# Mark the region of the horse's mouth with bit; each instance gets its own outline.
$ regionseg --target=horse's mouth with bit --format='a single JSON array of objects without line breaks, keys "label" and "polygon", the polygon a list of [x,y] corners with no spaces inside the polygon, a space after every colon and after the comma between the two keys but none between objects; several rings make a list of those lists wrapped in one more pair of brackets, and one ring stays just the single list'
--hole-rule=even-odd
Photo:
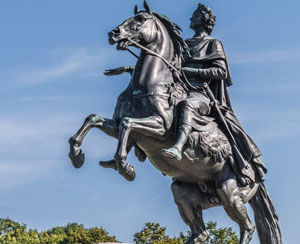
[{"label": "horse's mouth with bit", "polygon": [[117,50],[126,50],[129,46],[131,44],[129,40],[127,39],[123,39],[118,42],[117,43]]},{"label": "horse's mouth with bit", "polygon": [[112,46],[113,45],[117,43],[117,47],[116,45],[117,50],[126,50],[130,44],[131,44],[129,40],[125,38],[123,39],[117,40],[119,39],[113,36],[110,36],[109,38],[109,42]]},{"label": "horse's mouth with bit", "polygon": [[120,38],[120,36],[115,34],[114,32],[110,32],[109,35],[109,42],[112,46],[113,45],[117,43],[118,44],[117,47],[118,50],[122,50],[127,49],[128,45],[129,47],[129,42],[127,38]]},{"label": "horse's mouth with bit", "polygon": [[132,40],[137,41],[138,37],[139,36],[134,36],[130,38],[124,37],[126,38],[121,38],[120,36],[115,34],[112,32],[110,32],[109,35],[109,42],[112,46],[113,45],[117,43],[117,47],[116,45],[117,50],[126,50],[129,46],[133,46],[133,43],[129,40]]}]

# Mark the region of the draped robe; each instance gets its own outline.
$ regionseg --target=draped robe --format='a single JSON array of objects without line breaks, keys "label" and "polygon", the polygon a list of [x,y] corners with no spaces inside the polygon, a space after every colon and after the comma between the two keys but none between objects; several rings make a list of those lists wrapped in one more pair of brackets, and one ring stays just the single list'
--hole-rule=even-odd
[{"label": "draped robe", "polygon": [[[224,49],[222,44],[220,41],[208,36],[201,38],[197,37],[185,40],[190,49],[190,57],[186,57],[184,67],[195,68],[199,70],[197,74],[188,75],[189,82],[194,86],[199,86],[203,82],[207,82],[216,99],[218,100],[220,109],[225,119],[230,131],[236,142],[239,153],[239,158],[237,155],[233,155],[234,162],[232,165],[239,178],[247,177],[253,182],[260,182],[264,180],[264,175],[267,171],[261,159],[261,152],[251,138],[247,135],[234,113],[230,99],[228,88],[233,83]],[[200,103],[195,101],[195,99],[202,99],[204,92],[200,88],[197,90],[191,90],[183,109],[188,111],[182,114],[181,123],[186,123],[193,127],[194,130],[201,130],[201,127],[206,120],[203,117],[199,108]],[[215,110],[212,109],[209,115],[210,116],[214,117],[221,130],[227,135],[226,129],[222,127]],[[202,93],[202,95],[198,97],[197,93]],[[189,100],[189,96],[194,98]]]}]

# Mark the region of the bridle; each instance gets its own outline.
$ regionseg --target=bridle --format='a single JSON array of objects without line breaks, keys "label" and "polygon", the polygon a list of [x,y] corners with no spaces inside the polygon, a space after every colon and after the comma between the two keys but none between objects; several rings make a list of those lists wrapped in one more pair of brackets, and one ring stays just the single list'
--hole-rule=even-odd
[{"label": "bridle", "polygon": [[[173,65],[163,57],[159,54],[140,44],[130,38],[127,38],[128,42],[129,42],[135,46],[140,48],[154,56],[155,56],[159,58],[165,62],[165,63],[171,71],[173,70],[178,74],[181,76],[182,76],[182,73]],[[145,18],[147,19],[146,23],[144,23],[141,27],[139,31],[140,33],[145,27],[146,29],[147,23],[148,25],[148,20],[153,20],[155,23],[156,18],[151,12],[150,17]],[[129,49],[127,48],[126,50],[128,51],[137,58],[139,58],[138,55],[137,55]]]},{"label": "bridle", "polygon": [[[173,70],[181,76],[182,76],[182,73],[173,65],[163,57],[159,54],[151,50],[140,44],[129,38],[128,37],[128,41],[132,43],[134,45],[140,48],[153,55],[154,56],[158,57],[159,58],[165,62],[169,69]],[[139,56],[135,55],[133,55],[137,57]],[[130,51],[129,48],[128,51]]]},{"label": "bridle", "polygon": [[[191,84],[188,80],[186,76],[182,70],[179,71],[178,69],[162,56],[154,51],[153,51],[146,47],[129,38],[127,38],[129,42],[135,46],[140,48],[154,56],[155,56],[161,59],[167,66],[171,71],[172,73],[173,71],[175,72],[180,76],[178,77],[177,77],[179,81],[183,86],[186,90],[188,90],[186,86],[187,85],[194,90],[199,89],[199,87],[196,87]],[[127,51],[137,58],[140,58],[135,53],[130,50],[131,49],[126,48]],[[151,14],[153,20],[154,20],[154,16]],[[183,80],[181,79],[182,77],[183,79]]]}]

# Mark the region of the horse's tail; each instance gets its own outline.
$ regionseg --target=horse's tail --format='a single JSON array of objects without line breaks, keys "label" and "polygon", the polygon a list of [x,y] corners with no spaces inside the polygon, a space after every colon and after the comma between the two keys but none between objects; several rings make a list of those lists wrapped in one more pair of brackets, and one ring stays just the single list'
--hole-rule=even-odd
[{"label": "horse's tail", "polygon": [[271,199],[266,189],[265,184],[261,183],[255,195],[250,201],[250,203],[253,209],[254,213],[257,230],[260,241],[260,243],[265,244],[281,244],[283,243],[280,229],[279,225],[278,216],[274,207]]}]

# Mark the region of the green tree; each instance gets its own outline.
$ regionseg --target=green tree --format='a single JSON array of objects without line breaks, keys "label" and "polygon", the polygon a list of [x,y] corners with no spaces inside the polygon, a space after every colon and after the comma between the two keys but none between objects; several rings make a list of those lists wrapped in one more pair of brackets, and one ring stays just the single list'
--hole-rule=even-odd
[{"label": "green tree", "polygon": [[76,223],[71,223],[66,226],[59,227],[55,227],[48,231],[46,232],[50,235],[61,235],[65,238],[61,241],[57,243],[60,244],[67,244],[72,243],[77,244],[87,244],[103,242],[116,242],[116,240],[114,236],[110,236],[108,232],[103,229],[102,227],[100,228],[95,227],[93,228],[84,228],[84,226]]},{"label": "green tree", "polygon": [[[178,237],[169,237],[166,233],[166,228],[159,225],[161,224],[151,223],[146,223],[144,227],[143,227],[141,231],[134,234],[134,240],[136,244],[183,244],[189,237],[190,233],[185,234],[181,232]],[[238,244],[238,238],[232,228],[217,228],[217,224],[214,222],[209,222],[206,226],[208,231],[210,234],[210,238],[207,242],[207,244]]]},{"label": "green tree", "polygon": [[206,225],[206,227],[210,234],[210,240],[206,243],[209,244],[238,244],[239,240],[235,232],[233,231],[231,227],[229,228],[217,228],[217,226],[216,222],[208,222]]},{"label": "green tree", "polygon": [[154,243],[152,244],[166,243],[166,242],[168,239],[168,237],[165,232],[166,232],[166,228],[165,227],[161,227],[160,224],[156,223],[146,223],[142,230],[134,235],[134,241],[139,244],[147,244]]},{"label": "green tree", "polygon": [[[40,232],[36,230],[28,229],[26,225],[18,223],[8,218],[4,219],[0,218],[0,243],[3,244],[90,244],[102,242],[117,242],[115,236],[110,236],[108,232],[101,227],[87,228],[76,223],[72,223],[62,226],[54,227],[47,231],[42,231]],[[185,234],[181,232],[178,237],[171,237],[166,234],[166,228],[157,223],[146,223],[142,230],[134,235],[134,241],[138,244],[184,244],[190,233]],[[205,244],[238,244],[238,238],[232,228],[217,228],[217,224],[213,222],[209,222],[206,226],[210,234],[210,240]]]},{"label": "green tree", "polygon": [[66,226],[59,227],[55,227],[47,231],[38,232],[37,230],[27,229],[26,225],[18,223],[8,218],[6,219],[0,219],[0,243],[3,244],[89,244],[103,242],[116,242],[115,236],[110,236],[107,231],[102,228],[84,228],[84,226],[76,223],[69,224]]},{"label": "green tree", "polygon": [[26,225],[22,224],[20,224],[8,218],[6,219],[0,219],[0,243],[5,244],[55,244],[62,240],[62,236],[54,235],[49,236],[44,233],[40,233],[36,230],[27,229]]}]

